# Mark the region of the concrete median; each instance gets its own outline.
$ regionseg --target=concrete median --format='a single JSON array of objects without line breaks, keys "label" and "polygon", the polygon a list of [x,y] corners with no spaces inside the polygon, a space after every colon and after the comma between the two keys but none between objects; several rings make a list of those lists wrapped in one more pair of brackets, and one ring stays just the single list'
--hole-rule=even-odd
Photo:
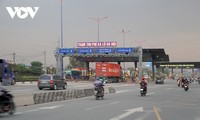
[{"label": "concrete median", "polygon": [[14,96],[14,101],[17,107],[18,106],[26,106],[35,104],[33,99],[33,95],[31,94],[23,94],[25,95],[20,95]]},{"label": "concrete median", "polygon": [[[18,95],[14,97],[14,101],[16,104],[16,106],[26,106],[35,104],[39,104],[51,102],[66,100],[74,99],[79,98],[93,96],[94,94],[94,88],[90,88],[88,89],[84,89],[61,91],[48,92],[40,93],[30,94]],[[105,94],[114,93],[115,93],[115,89],[112,87],[104,87],[105,91]]]}]

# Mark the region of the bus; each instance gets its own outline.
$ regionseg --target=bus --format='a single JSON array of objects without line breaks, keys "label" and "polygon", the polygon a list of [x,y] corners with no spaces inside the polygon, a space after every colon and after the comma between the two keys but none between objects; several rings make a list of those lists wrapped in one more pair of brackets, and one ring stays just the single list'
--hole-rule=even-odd
[{"label": "bus", "polygon": [[75,68],[71,69],[66,70],[65,74],[66,72],[66,79],[88,79],[86,68]]},{"label": "bus", "polygon": [[0,83],[3,85],[14,85],[16,83],[16,79],[14,73],[10,67],[8,62],[6,60],[2,59],[0,59]]}]

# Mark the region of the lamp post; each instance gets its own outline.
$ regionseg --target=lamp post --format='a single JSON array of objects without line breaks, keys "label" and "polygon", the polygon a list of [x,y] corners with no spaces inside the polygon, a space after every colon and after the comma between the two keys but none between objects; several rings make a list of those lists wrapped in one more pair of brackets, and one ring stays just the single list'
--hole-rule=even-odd
[{"label": "lamp post", "polygon": [[145,40],[139,40],[141,41],[136,41],[139,45],[140,47],[142,44],[143,42],[144,44]]},{"label": "lamp post", "polygon": [[[61,46],[59,47],[63,48],[63,18],[62,13],[63,15],[62,8],[62,0],[61,1]],[[63,57],[61,55],[60,59],[61,59],[60,63],[61,61],[61,73],[62,79],[64,77],[63,70],[64,66],[63,68]]]},{"label": "lamp post", "polygon": [[108,18],[109,17],[104,17],[100,18],[98,17],[96,18],[91,18],[89,19],[95,20],[98,24],[98,43],[99,41],[99,24],[101,20]]},{"label": "lamp post", "polygon": [[[130,33],[128,32],[132,32],[130,30],[126,31],[125,31],[123,28],[121,32],[123,36],[123,47],[125,47],[125,34]],[[125,62],[123,63],[124,75],[124,80],[125,78]]]},{"label": "lamp post", "polygon": [[125,47],[125,34],[131,32],[130,30],[126,31],[125,31],[123,28],[121,32],[123,35],[123,47]]}]

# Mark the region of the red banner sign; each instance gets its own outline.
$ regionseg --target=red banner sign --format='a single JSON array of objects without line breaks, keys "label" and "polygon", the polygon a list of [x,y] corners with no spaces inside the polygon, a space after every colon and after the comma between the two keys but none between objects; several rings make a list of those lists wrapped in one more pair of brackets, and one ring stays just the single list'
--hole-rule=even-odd
[{"label": "red banner sign", "polygon": [[117,46],[117,42],[115,41],[112,41],[108,42],[79,42],[77,43],[77,47],[116,47]]}]

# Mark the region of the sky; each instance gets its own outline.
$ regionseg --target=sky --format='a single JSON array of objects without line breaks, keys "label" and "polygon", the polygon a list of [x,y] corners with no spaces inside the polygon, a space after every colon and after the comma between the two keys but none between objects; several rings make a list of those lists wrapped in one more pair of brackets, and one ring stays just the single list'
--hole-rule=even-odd
[{"label": "sky", "polygon": [[[119,47],[123,47],[123,39],[122,30],[126,31],[130,31],[125,34],[125,47],[136,47],[140,45],[144,48],[164,48],[167,55],[168,54],[171,62],[193,61],[200,62],[200,56],[198,53],[200,42],[200,17],[199,13],[200,9],[200,0],[63,0],[62,4],[63,8],[62,17],[63,15],[63,48],[77,48],[77,42],[96,42],[98,39],[97,21],[90,19],[100,17],[98,18],[108,17],[99,22],[99,41],[116,41]],[[56,60],[54,54],[54,52],[59,45],[60,47],[61,31],[61,0],[0,0],[0,58],[1,58],[13,61],[13,53],[15,53],[15,62],[20,63],[29,64],[33,61],[40,61],[44,63],[44,54],[46,51],[47,66],[56,65]],[[6,7],[31,7],[31,8],[38,7],[39,8],[34,17],[27,16],[25,19],[20,19],[17,15],[12,19],[7,10]],[[68,58],[64,59],[65,64],[68,64]]]}]

